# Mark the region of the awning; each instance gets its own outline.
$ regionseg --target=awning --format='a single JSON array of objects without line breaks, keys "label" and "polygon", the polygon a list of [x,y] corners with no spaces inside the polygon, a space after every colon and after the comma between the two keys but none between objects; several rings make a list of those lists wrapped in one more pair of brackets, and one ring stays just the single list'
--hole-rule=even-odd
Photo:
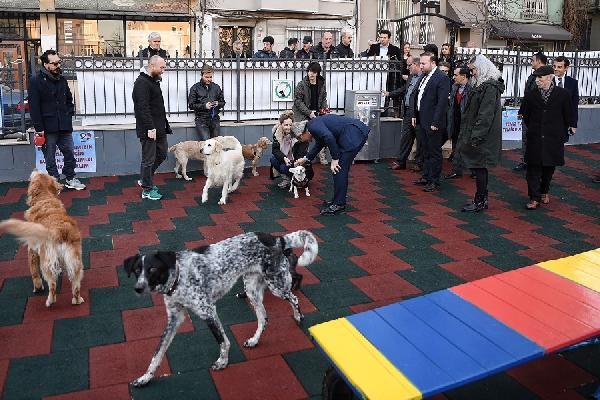
[{"label": "awning", "polygon": [[535,23],[530,24],[504,21],[499,21],[495,22],[491,22],[490,38],[509,39],[534,40],[537,41],[570,41],[572,38],[572,34],[560,26]]},{"label": "awning", "polygon": [[465,24],[466,29],[476,23],[481,23],[484,19],[483,15],[477,3],[473,1],[463,0],[448,0],[447,3],[446,15],[454,20],[457,20]]}]

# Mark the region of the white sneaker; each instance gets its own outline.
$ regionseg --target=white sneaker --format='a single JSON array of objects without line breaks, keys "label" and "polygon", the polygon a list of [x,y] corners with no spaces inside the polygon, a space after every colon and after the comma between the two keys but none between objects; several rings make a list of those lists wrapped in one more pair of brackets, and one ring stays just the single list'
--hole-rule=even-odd
[{"label": "white sneaker", "polygon": [[[138,186],[143,187],[142,184],[142,180],[137,180],[137,182]],[[153,189],[158,190],[158,188],[155,184],[152,188]]]},{"label": "white sneaker", "polygon": [[68,188],[78,190],[83,190],[87,187],[76,178],[73,178],[70,180],[67,179],[65,182],[65,186]]}]

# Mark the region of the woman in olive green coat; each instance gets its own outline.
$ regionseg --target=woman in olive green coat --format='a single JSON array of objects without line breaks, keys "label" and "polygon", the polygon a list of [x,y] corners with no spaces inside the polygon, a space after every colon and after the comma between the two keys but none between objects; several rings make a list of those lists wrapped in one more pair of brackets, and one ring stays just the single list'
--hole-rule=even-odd
[{"label": "woman in olive green coat", "polygon": [[471,82],[473,86],[468,98],[468,102],[461,118],[461,127],[458,140],[458,149],[461,153],[464,165],[474,173],[476,178],[476,193],[472,203],[462,208],[463,212],[478,212],[488,207],[488,168],[495,166],[500,160],[502,145],[502,114],[500,98],[505,86],[500,80],[502,74],[489,59],[482,55],[478,55],[469,60],[469,68],[472,75]]}]

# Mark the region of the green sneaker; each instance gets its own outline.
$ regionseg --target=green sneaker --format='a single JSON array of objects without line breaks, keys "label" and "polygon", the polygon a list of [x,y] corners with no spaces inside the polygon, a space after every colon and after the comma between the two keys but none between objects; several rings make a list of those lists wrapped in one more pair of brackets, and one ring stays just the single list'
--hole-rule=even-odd
[{"label": "green sneaker", "polygon": [[159,200],[163,197],[162,196],[158,191],[159,190],[152,188],[154,189],[144,190],[143,189],[141,197],[142,199]]}]

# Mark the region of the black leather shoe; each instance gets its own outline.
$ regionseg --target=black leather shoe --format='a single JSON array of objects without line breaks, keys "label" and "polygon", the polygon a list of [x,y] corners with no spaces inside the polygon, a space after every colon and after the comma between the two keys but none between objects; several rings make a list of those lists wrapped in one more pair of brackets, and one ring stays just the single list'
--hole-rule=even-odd
[{"label": "black leather shoe", "polygon": [[462,174],[456,173],[457,172],[452,172],[444,177],[444,179],[454,179],[462,177]]},{"label": "black leather shoe", "polygon": [[527,168],[527,164],[523,162],[520,162],[520,163],[513,167],[514,172],[515,171],[519,171],[526,170]]},{"label": "black leather shoe", "polygon": [[420,178],[416,180],[413,183],[416,185],[427,185],[428,183],[428,181],[424,178]]},{"label": "black leather shoe", "polygon": [[438,191],[440,187],[438,185],[431,183],[429,184],[427,184],[423,189],[424,192],[433,192]]},{"label": "black leather shoe", "polygon": [[321,215],[335,215],[341,212],[345,211],[346,207],[342,205],[341,205],[332,204],[327,207],[323,208],[320,212]]},{"label": "black leather shoe", "polygon": [[323,206],[329,206],[333,204],[333,201],[331,200],[324,200],[322,203]]}]

